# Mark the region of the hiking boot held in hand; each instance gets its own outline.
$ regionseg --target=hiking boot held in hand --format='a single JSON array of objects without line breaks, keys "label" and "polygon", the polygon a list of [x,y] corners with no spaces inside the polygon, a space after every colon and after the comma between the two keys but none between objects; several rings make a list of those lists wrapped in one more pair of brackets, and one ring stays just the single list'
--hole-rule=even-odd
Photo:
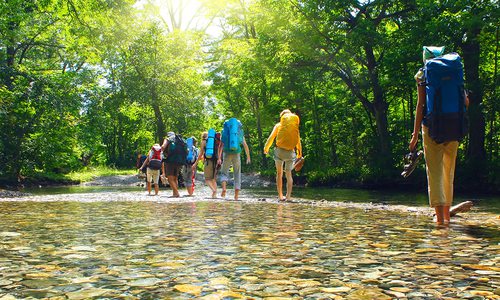
[{"label": "hiking boot held in hand", "polygon": [[413,172],[417,165],[423,155],[423,151],[421,150],[418,151],[414,150],[405,155],[404,160],[404,169],[402,173],[400,174],[405,178],[406,178]]}]

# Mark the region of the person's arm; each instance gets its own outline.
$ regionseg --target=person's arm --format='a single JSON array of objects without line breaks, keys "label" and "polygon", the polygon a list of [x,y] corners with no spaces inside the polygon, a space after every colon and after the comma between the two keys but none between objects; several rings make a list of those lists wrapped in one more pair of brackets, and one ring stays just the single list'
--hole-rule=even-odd
[{"label": "person's arm", "polygon": [[165,151],[168,149],[169,145],[169,141],[168,139],[164,139],[164,141],[161,147],[161,150],[163,154],[163,158],[166,159],[168,155],[168,151]]},{"label": "person's arm", "polygon": [[197,155],[195,161],[192,165],[192,168],[193,172],[196,171],[197,168],[197,164],[199,160],[199,155]]},{"label": "person's arm", "polygon": [[162,144],[161,149],[163,153],[167,148],[168,146],[168,140],[165,138]]},{"label": "person's arm", "polygon": [[301,144],[300,133],[298,133],[298,142],[296,146],[297,152],[297,159],[301,158],[302,156],[302,148]]},{"label": "person's arm", "polygon": [[465,103],[466,109],[468,109],[470,102],[469,96],[469,92],[466,90],[464,91],[465,95]]},{"label": "person's arm", "polygon": [[414,151],[416,147],[418,141],[421,125],[423,118],[424,112],[423,112],[425,104],[426,98],[426,94],[425,85],[420,85],[418,80],[417,83],[417,90],[418,94],[416,111],[415,116],[414,127],[411,140],[409,145],[409,149],[410,151]]},{"label": "person's arm", "polygon": [[219,144],[218,151],[218,156],[217,156],[218,158],[217,162],[219,166],[222,162],[223,146],[224,145],[222,141],[222,139]]},{"label": "person's arm", "polygon": [[150,159],[150,153],[148,153],[148,154],[142,165],[139,169],[140,170],[142,170],[148,163]]},{"label": "person's arm", "polygon": [[268,138],[264,147],[264,154],[268,154],[269,150],[272,145],[273,142],[277,135],[279,129],[280,123],[279,123],[275,125],[271,133]]},{"label": "person's arm", "polygon": [[246,163],[249,164],[251,163],[249,147],[248,146],[245,139],[243,139],[243,146],[245,151],[246,157]]},{"label": "person's arm", "polygon": [[197,162],[200,160],[204,160],[204,157],[206,145],[206,140],[202,140],[199,153],[196,163]]}]

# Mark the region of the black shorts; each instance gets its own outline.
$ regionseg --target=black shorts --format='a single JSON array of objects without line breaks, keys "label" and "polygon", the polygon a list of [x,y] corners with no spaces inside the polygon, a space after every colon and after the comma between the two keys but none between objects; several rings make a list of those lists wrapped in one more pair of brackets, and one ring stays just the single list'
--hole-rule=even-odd
[{"label": "black shorts", "polygon": [[172,163],[166,163],[165,172],[165,176],[179,176],[180,171],[183,165],[182,164]]}]

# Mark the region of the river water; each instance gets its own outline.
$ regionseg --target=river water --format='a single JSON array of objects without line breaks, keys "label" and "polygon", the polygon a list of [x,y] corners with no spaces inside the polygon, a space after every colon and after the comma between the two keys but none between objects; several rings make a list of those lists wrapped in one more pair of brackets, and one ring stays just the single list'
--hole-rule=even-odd
[{"label": "river water", "polygon": [[15,199],[0,199],[0,299],[322,299],[500,299],[500,220],[494,207],[485,205],[454,219],[450,228],[439,228],[433,224],[424,196],[416,195],[397,201],[402,196],[362,191],[297,189],[296,194],[301,199],[293,203],[277,203],[272,189],[244,190],[241,202],[205,198],[209,193],[205,187],[197,188],[198,197],[168,198],[169,191],[161,191],[160,197],[150,197],[136,188],[87,188],[44,190],[33,196]]}]

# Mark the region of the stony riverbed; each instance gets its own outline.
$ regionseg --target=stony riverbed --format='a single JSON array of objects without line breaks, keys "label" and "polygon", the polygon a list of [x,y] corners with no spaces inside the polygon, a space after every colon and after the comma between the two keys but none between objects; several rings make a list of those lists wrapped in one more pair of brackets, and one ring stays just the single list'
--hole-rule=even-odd
[{"label": "stony riverbed", "polygon": [[205,186],[198,186],[194,197],[169,198],[170,190],[162,190],[159,196],[149,196],[143,190],[39,195],[0,199],[0,299],[313,299],[500,299],[500,219],[494,214],[472,210],[454,219],[450,228],[438,228],[433,223],[429,208],[405,206],[303,199],[282,203],[272,198],[255,197],[250,191],[243,190],[241,201],[208,198],[209,192]]}]

